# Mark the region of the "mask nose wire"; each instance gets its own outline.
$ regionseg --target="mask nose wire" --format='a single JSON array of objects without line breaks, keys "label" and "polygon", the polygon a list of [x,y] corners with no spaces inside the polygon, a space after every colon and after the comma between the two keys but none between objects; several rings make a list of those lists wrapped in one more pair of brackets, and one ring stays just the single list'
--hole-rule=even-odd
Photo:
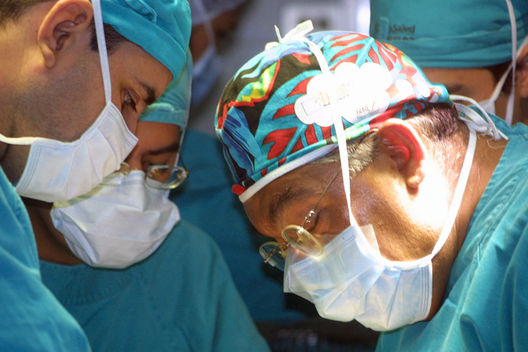
[{"label": "mask nose wire", "polygon": [[92,0],[92,4],[94,12],[94,18],[96,35],[101,68],[105,97],[106,104],[110,104],[112,96],[109,65],[107,50],[105,38],[100,0]]}]

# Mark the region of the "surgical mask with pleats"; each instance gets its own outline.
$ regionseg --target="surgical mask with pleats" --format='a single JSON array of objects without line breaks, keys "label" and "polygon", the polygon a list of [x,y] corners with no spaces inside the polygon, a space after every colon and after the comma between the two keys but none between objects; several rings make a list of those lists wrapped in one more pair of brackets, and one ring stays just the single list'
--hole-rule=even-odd
[{"label": "surgical mask with pleats", "polygon": [[129,174],[117,173],[110,175],[98,186],[87,194],[66,202],[55,202],[51,212],[51,216],[54,226],[63,234],[69,247],[75,255],[89,265],[94,267],[117,268],[125,268],[146,258],[156,250],[180,219],[179,211],[176,205],[168,199],[169,190],[153,188],[145,185],[145,173],[140,170],[132,170]]},{"label": "surgical mask with pleats", "polygon": [[465,158],[445,223],[433,251],[428,255],[418,260],[402,262],[386,260],[371,244],[375,237],[373,228],[369,226],[360,227],[352,216],[351,225],[325,246],[322,255],[318,257],[303,256],[290,247],[286,256],[284,280],[284,291],[294,293],[312,302],[321,316],[332,320],[345,321],[357,320],[365,326],[378,331],[392,330],[424,319],[428,316],[431,305],[433,280],[432,260],[442,248],[451,231],[459,209],[471,167],[476,143],[476,133],[471,129]]},{"label": "surgical mask with pleats", "polygon": [[60,200],[67,200],[88,192],[102,181],[104,177],[118,169],[120,164],[135,146],[137,139],[128,129],[120,111],[111,101],[111,89],[110,74],[103,27],[101,9],[99,0],[93,0],[95,26],[106,101],[106,105],[96,120],[82,135],[78,140],[71,142],[63,142],[51,139],[38,137],[29,137],[11,138],[0,134],[0,141],[8,144],[19,145],[31,145],[27,162],[21,177],[16,184],[16,192],[22,196],[49,202]]}]

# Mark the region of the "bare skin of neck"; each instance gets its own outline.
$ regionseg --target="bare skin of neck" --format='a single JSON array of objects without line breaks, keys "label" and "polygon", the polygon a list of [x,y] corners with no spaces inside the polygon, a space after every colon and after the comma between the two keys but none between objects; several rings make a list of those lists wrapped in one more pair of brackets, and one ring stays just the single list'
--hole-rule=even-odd
[{"label": "bare skin of neck", "polygon": [[67,265],[73,265],[82,263],[83,262],[71,252],[62,234],[54,228],[50,214],[52,204],[25,198],[24,201],[30,217],[34,232],[38,251],[39,259],[58,264]]}]

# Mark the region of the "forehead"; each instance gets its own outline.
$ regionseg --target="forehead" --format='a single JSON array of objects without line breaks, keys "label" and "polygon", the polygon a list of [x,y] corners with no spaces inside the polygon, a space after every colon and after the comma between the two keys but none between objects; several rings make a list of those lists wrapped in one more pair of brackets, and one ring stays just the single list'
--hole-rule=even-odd
[{"label": "forehead", "polygon": [[485,68],[423,68],[424,73],[431,82],[440,83],[446,86],[450,94],[459,94],[471,97],[478,101],[486,99],[492,94],[495,85],[495,81],[492,72]]},{"label": "forehead", "polygon": [[140,151],[157,150],[162,148],[166,148],[173,145],[178,146],[180,139],[180,128],[176,125],[158,122],[144,121],[138,121],[137,129],[135,134],[138,138],[136,149]]},{"label": "forehead", "polygon": [[172,75],[168,68],[163,65],[156,59],[139,46],[129,41],[124,41],[115,49],[109,57],[111,65],[110,72],[112,75],[112,79],[116,79],[121,82],[126,81],[133,81],[137,84],[145,85],[153,89],[153,94],[156,99],[161,95],[171,80]]},{"label": "forehead", "polygon": [[[316,163],[311,163],[290,172],[278,178],[264,187],[244,203],[244,207],[247,215],[250,220],[261,234],[273,237],[285,222],[291,222],[297,218],[302,217],[313,207],[314,207],[322,192],[340,169],[337,163],[320,164]],[[339,184],[339,187],[343,187],[341,182],[333,182]]]}]

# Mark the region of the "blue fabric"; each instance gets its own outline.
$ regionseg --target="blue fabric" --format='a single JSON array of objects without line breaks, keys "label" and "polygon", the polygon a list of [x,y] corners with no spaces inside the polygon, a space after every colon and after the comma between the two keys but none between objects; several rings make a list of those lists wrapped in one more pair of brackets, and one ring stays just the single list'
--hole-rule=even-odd
[{"label": "blue fabric", "polygon": [[89,351],[88,342],[79,325],[46,288],[41,281],[36,245],[28,215],[22,201],[0,167],[0,347],[0,351]]},{"label": "blue fabric", "polygon": [[283,293],[281,272],[263,263],[258,251],[259,244],[267,240],[253,229],[245,214],[241,202],[230,192],[231,177],[222,157],[221,146],[213,136],[188,129],[182,148],[182,158],[190,172],[189,177],[182,188],[171,194],[171,198],[179,207],[183,219],[195,224],[212,236],[221,248],[240,294],[246,303],[253,318],[258,321],[294,321],[316,313],[310,303],[296,296]]},{"label": "blue fabric", "polygon": [[66,266],[40,261],[43,281],[84,328],[94,351],[269,351],[266,343],[258,333],[236,289],[224,260],[216,244],[203,232],[182,220],[175,227],[157,251],[144,261],[123,270],[98,269],[84,265]]},{"label": "blue fabric", "polygon": [[528,330],[525,319],[528,314],[528,225],[528,127],[520,123],[510,129],[503,121],[495,119],[497,126],[510,137],[510,141],[492,177],[473,214],[464,243],[451,271],[444,303],[431,321],[417,323],[392,332],[382,334],[377,345],[377,351],[524,351],[528,349]]},{"label": "blue fabric", "polygon": [[[370,28],[370,35],[381,41],[394,45],[412,58],[415,63],[422,67],[445,67],[452,68],[483,67],[511,61],[511,49],[512,45],[510,20],[506,0],[420,0],[377,0],[370,2],[371,15]],[[528,34],[528,0],[512,0],[516,18],[518,47]]]},{"label": "blue fabric", "polygon": [[158,122],[177,125],[184,129],[186,128],[189,114],[192,68],[192,58],[189,51],[186,63],[179,77],[171,82],[161,97],[145,109],[138,119],[140,121]]},{"label": "blue fabric", "polygon": [[191,29],[191,17],[189,3],[184,0],[101,0],[103,22],[110,25],[124,37],[143,48],[147,52],[170,70],[174,79],[179,76],[180,72],[185,64]]}]

